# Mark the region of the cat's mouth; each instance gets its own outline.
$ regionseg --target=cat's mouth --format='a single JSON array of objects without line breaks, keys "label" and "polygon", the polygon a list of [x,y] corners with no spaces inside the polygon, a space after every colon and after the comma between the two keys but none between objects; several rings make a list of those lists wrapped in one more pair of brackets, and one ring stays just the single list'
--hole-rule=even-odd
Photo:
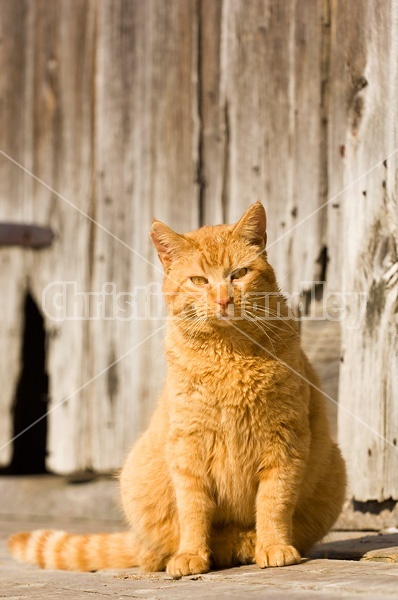
[{"label": "cat's mouth", "polygon": [[231,303],[224,307],[221,307],[216,311],[214,316],[218,323],[222,325],[230,325],[231,321],[235,316],[235,308],[234,304]]},{"label": "cat's mouth", "polygon": [[206,321],[212,325],[219,325],[223,327],[227,326],[231,326],[232,322],[237,316],[238,310],[234,303],[230,303],[225,306],[216,306],[196,307],[194,304],[187,306],[180,316],[184,321],[201,322],[204,324]]}]

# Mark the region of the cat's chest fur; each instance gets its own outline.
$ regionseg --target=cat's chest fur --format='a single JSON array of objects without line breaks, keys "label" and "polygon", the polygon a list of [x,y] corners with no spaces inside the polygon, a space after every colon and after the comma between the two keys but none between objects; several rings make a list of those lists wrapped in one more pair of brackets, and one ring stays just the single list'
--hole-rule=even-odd
[{"label": "cat's chest fur", "polygon": [[272,365],[268,365],[261,357],[243,357],[230,354],[220,355],[198,363],[191,363],[189,370],[185,365],[172,368],[172,380],[174,391],[180,395],[180,402],[173,406],[179,415],[175,415],[185,432],[189,431],[200,440],[202,454],[216,503],[215,522],[234,521],[248,527],[253,524],[255,515],[255,501],[258,485],[258,474],[266,448],[273,417],[271,388],[273,376]]},{"label": "cat's chest fur", "polygon": [[255,509],[255,501],[258,484],[258,473],[262,455],[264,451],[264,435],[265,421],[261,424],[261,418],[258,413],[253,407],[236,405],[229,405],[218,410],[218,421],[212,432],[209,431],[210,449],[208,456],[208,470],[213,483],[216,502],[215,522],[235,521],[249,527],[253,524]]}]

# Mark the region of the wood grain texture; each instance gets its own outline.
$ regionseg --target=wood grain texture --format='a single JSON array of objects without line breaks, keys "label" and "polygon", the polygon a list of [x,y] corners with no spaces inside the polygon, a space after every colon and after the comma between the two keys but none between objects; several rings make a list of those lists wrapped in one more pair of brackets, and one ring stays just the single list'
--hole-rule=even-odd
[{"label": "wood grain texture", "polygon": [[[96,142],[96,218],[113,232],[113,238],[97,227],[93,234],[91,288],[99,291],[106,282],[112,282],[117,292],[129,292],[134,302],[140,301],[139,319],[96,320],[89,323],[88,336],[91,346],[91,367],[93,375],[115,363],[103,376],[95,380],[90,388],[91,406],[91,444],[87,458],[96,471],[106,471],[120,466],[128,448],[147,423],[164,380],[163,334],[164,320],[155,316],[163,270],[149,239],[148,231],[154,217],[172,224],[178,232],[198,228],[199,188],[197,181],[199,143],[197,61],[197,38],[196,3],[183,0],[152,3],[113,1],[99,3],[98,28]],[[145,317],[143,301],[145,293],[154,300],[149,319]]]},{"label": "wood grain texture", "polygon": [[[88,217],[93,216],[93,110],[95,43],[95,12],[93,4],[80,0],[72,4],[65,1],[50,3],[46,1],[30,3],[32,40],[27,59],[32,78],[30,85],[33,94],[26,99],[27,106],[32,106],[31,121],[26,125],[31,137],[31,145],[27,153],[30,158],[30,170],[57,193],[53,192],[37,180],[31,179],[31,189],[26,192],[26,204],[32,206],[33,220],[48,222],[57,234],[57,241],[52,250],[45,253],[26,255],[33,294],[39,307],[43,305],[43,294],[50,299],[45,311],[48,342],[48,369],[50,380],[50,407],[47,467],[61,473],[80,468],[86,465],[81,447],[87,440],[87,424],[90,420],[88,390],[82,387],[89,379],[90,356],[87,351],[87,336],[84,322],[72,318],[71,308],[75,301],[75,281],[77,290],[87,290],[90,270],[89,249],[91,223]],[[67,319],[63,321],[53,320],[54,313],[51,301],[52,282],[62,282],[55,289],[61,291]]]},{"label": "wood grain texture", "polygon": [[[199,126],[197,77],[197,7],[195,2],[112,2],[39,0],[27,3],[3,2],[2,17],[5,45],[1,84],[3,104],[1,149],[34,174],[34,178],[2,155],[0,220],[17,219],[51,226],[57,236],[52,248],[38,253],[17,249],[1,250],[0,286],[11,294],[2,311],[7,324],[0,341],[4,358],[0,373],[3,386],[0,443],[11,439],[11,407],[19,370],[22,305],[25,292],[28,288],[41,308],[43,291],[54,282],[67,282],[47,291],[44,313],[47,336],[47,367],[50,378],[50,405],[47,467],[56,472],[66,473],[90,467],[103,472],[119,467],[133,439],[145,424],[163,377],[162,334],[145,343],[157,324],[153,321],[84,320],[82,301],[75,292],[101,292],[105,283],[112,282],[118,292],[131,292],[161,279],[161,269],[147,234],[153,217],[166,220],[182,231],[198,227],[198,194]],[[57,291],[66,296],[67,320],[53,307]],[[0,451],[3,464],[9,462],[11,446]],[[79,319],[70,320],[75,305]]]},{"label": "wood grain texture", "polygon": [[[367,297],[366,308],[362,315],[359,304],[352,305],[351,322],[343,321],[342,334],[343,352],[340,381],[339,439],[348,462],[352,495],[358,501],[398,499],[398,457],[397,442],[398,420],[398,320],[398,262],[397,245],[398,223],[397,151],[398,139],[396,94],[398,73],[396,60],[398,5],[394,2],[374,2],[354,3],[334,2],[333,9],[332,77],[343,71],[347,74],[339,86],[335,86],[330,98],[336,112],[345,106],[344,119],[338,123],[340,139],[345,148],[341,180],[344,190],[340,200],[342,219],[341,244],[344,254],[342,273],[342,292],[361,292]],[[336,169],[334,159],[331,165],[331,180]]]},{"label": "wood grain texture", "polygon": [[[2,333],[0,337],[0,351],[2,358],[0,362],[0,378],[2,389],[0,400],[1,417],[0,422],[0,464],[8,464],[11,458],[12,445],[5,445],[12,438],[12,418],[11,409],[20,369],[23,301],[23,290],[26,284],[23,265],[23,252],[18,248],[2,248],[0,255],[0,282],[2,299]],[[1,149],[17,156],[22,156],[24,151],[24,138],[21,134],[20,115],[24,113],[25,80],[26,68],[23,53],[18,50],[19,46],[24,47],[27,41],[28,2],[21,2],[16,5],[10,1],[2,3],[1,18],[1,34],[3,42],[0,58],[1,136]],[[27,178],[1,154],[0,159],[0,220],[6,221],[24,218],[24,188]]]},{"label": "wood grain texture", "polygon": [[[259,198],[264,202],[269,216],[268,233],[270,258],[286,291],[298,290],[301,282],[319,280],[320,268],[317,262],[326,230],[322,211],[306,221],[307,216],[316,211],[324,199],[325,189],[323,166],[325,157],[321,151],[322,141],[321,81],[323,76],[323,45],[324,3],[316,0],[304,3],[251,1],[222,2],[220,18],[220,46],[206,41],[218,32],[215,22],[219,13],[202,28],[202,59],[204,63],[202,120],[203,124],[204,214],[206,222],[232,221],[238,218],[248,205]],[[297,233],[293,228],[304,219]]]}]

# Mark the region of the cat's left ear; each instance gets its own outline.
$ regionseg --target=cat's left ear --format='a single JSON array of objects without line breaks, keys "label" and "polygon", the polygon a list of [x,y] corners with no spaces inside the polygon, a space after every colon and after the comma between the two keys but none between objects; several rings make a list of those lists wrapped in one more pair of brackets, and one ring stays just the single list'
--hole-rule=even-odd
[{"label": "cat's left ear", "polygon": [[259,246],[264,249],[267,240],[266,225],[267,227],[266,213],[262,204],[258,201],[249,207],[249,208],[234,227],[234,232],[248,240],[251,244]]},{"label": "cat's left ear", "polygon": [[154,220],[152,224],[152,227],[149,233],[152,242],[165,269],[169,267],[173,259],[180,255],[185,251],[189,249],[189,243],[184,237],[175,232],[162,222]]}]

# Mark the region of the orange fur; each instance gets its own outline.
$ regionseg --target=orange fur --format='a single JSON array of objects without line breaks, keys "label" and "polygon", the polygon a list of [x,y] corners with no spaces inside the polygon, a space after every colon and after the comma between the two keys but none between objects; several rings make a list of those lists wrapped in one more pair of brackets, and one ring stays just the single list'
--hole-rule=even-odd
[{"label": "orange fur", "polygon": [[[345,466],[339,450],[330,438],[323,397],[309,382],[319,387],[315,373],[301,349],[295,320],[289,319],[285,301],[278,289],[274,273],[265,254],[266,228],[265,210],[257,203],[233,226],[204,227],[195,232],[179,235],[158,221],[153,222],[151,236],[165,269],[164,291],[169,315],[166,349],[168,368],[166,384],[149,427],[132,449],[122,470],[120,480],[122,504],[131,529],[127,533],[81,536],[50,532],[16,534],[9,539],[10,552],[18,559],[53,568],[92,570],[108,567],[140,566],[144,571],[166,569],[174,577],[207,571],[212,567],[256,562],[261,567],[293,564],[300,561],[300,556],[328,532],[339,514],[344,500],[346,483]],[[278,309],[280,313],[278,320],[270,319]]]}]

